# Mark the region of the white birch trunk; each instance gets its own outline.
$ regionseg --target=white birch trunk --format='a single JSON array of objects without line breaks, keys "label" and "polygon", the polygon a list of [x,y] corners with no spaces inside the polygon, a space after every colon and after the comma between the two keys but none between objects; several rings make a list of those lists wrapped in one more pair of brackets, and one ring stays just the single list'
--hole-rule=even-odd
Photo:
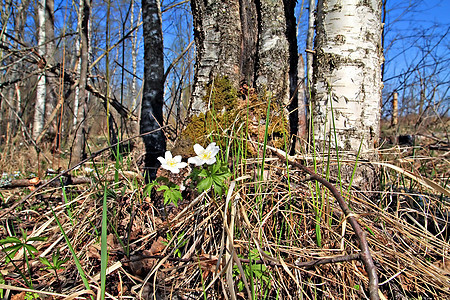
[{"label": "white birch trunk", "polygon": [[73,150],[73,155],[78,162],[86,156],[85,147],[87,131],[87,120],[86,120],[88,108],[87,109],[88,99],[88,93],[86,90],[87,79],[89,66],[89,22],[90,16],[91,0],[81,0],[83,4],[80,11],[79,18],[81,18],[80,35],[80,60],[79,89],[79,108],[77,116],[77,123],[83,123],[78,126],[75,135],[75,144]]},{"label": "white birch trunk", "polygon": [[[258,52],[259,61],[258,59],[256,77],[256,86],[261,95],[267,92],[271,94],[272,101],[276,101],[286,108],[289,104],[290,97],[289,88],[289,45],[285,35],[286,29],[286,20],[284,14],[284,6],[283,1],[264,0],[259,2],[261,7],[260,12],[261,13]],[[287,109],[284,116],[288,116]]]},{"label": "white birch trunk", "polygon": [[[45,122],[50,124],[45,124],[47,129],[43,129],[46,130],[47,137],[53,138],[57,130],[56,126],[56,122],[52,120],[51,116],[55,114],[54,111],[57,105],[58,100],[59,84],[58,80],[51,76],[51,72],[46,72],[46,85],[47,91],[45,109]],[[45,32],[46,44],[45,46],[46,60],[49,65],[55,65],[58,60],[57,55],[56,45],[54,37],[55,28],[54,23],[55,19],[54,12],[54,0],[46,0],[45,13]]]},{"label": "white birch trunk", "polygon": [[307,82],[306,87],[308,90],[312,87],[313,67],[313,54],[312,49],[313,51],[314,34],[315,12],[316,4],[316,0],[309,0],[308,17],[308,27],[306,45],[307,54],[306,54],[307,76]]},{"label": "white birch trunk", "polygon": [[379,136],[380,103],[382,86],[381,75],[382,52],[381,43],[381,0],[371,0],[367,1],[351,0],[340,1],[336,0],[323,0],[318,2],[317,28],[315,47],[313,86],[313,93],[314,105],[313,109],[314,135],[317,144],[322,144],[330,139],[334,150],[335,145],[334,130],[336,131],[338,149],[353,153],[357,152],[361,143],[362,157],[373,158],[372,153]]},{"label": "white birch trunk", "polygon": [[[133,74],[136,74],[137,70],[137,35],[134,31],[131,35],[132,47],[131,51],[132,65],[132,70]],[[132,102],[131,109],[132,111],[136,110],[137,99],[136,98],[136,77],[132,75],[131,90],[131,94]],[[130,30],[135,26],[134,23],[134,0],[131,1],[130,23]],[[138,20],[140,17],[140,15],[138,15]]]},{"label": "white birch trunk", "polygon": [[196,60],[191,109],[193,114],[205,113],[209,109],[204,103],[203,98],[206,93],[206,85],[212,82],[217,76],[222,77],[226,76],[237,90],[239,88],[240,72],[241,36],[240,35],[241,29],[239,0],[221,1],[201,1],[197,0],[191,2],[194,24],[194,35],[196,43]]},{"label": "white birch trunk", "polygon": [[[81,46],[80,48],[81,40],[81,28],[82,16],[84,5],[84,1],[80,0],[79,5],[78,20],[77,25],[77,29],[80,34],[77,39],[75,44],[76,52],[76,67],[77,74],[81,74]],[[73,109],[74,113],[73,118],[73,123],[72,130],[75,131],[77,126],[78,121],[79,97],[79,85],[76,85],[75,90],[74,102]]]},{"label": "white birch trunk", "polygon": [[[140,112],[140,101],[138,101],[137,86],[137,80],[135,76],[132,76],[131,91],[132,102],[131,109],[132,112],[136,112],[138,116],[137,121],[138,122],[132,121],[132,126],[133,134],[137,134],[139,132]],[[137,67],[138,45],[138,36],[136,32],[133,32],[131,37],[132,43],[131,55],[132,57],[132,70],[133,74],[137,74]],[[130,30],[135,26],[134,21],[134,0],[132,2],[132,6],[130,18]],[[136,20],[140,20],[141,16],[141,11],[140,9]]]},{"label": "white birch trunk", "polygon": [[[33,129],[33,138],[36,139],[42,131],[44,124],[45,109],[46,89],[46,81],[45,72],[42,72],[39,76],[36,91],[36,99],[34,116]],[[46,0],[40,0],[38,4],[38,20],[39,26],[38,43],[39,45],[38,52],[41,56],[45,56],[45,12]]]}]

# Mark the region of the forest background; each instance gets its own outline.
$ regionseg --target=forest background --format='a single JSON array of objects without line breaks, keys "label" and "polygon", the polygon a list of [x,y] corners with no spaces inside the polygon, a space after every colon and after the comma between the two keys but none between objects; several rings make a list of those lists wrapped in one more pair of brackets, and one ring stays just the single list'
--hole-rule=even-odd
[{"label": "forest background", "polygon": [[[75,83],[80,66],[78,2],[56,1],[52,12],[46,11],[46,30],[51,32],[47,37],[45,57],[50,65],[63,67],[73,72],[72,82],[65,82],[64,91],[55,78],[50,84],[46,104],[41,101],[36,102],[36,62],[17,65],[14,56],[6,50],[26,51],[34,48],[37,53],[39,27],[38,16],[38,2],[30,1],[20,2],[4,1],[2,13],[2,38],[6,48],[2,49],[2,86],[3,100],[1,106],[1,144],[10,144],[18,134],[26,137],[25,128],[33,138],[39,141],[43,138],[61,151],[66,151],[76,145],[74,138],[80,123],[78,89]],[[384,48],[382,117],[387,120],[391,117],[393,93],[397,90],[399,115],[404,117],[429,115],[448,117],[448,82],[449,78],[448,21],[446,17],[450,6],[444,1],[385,1],[383,8],[383,20],[385,24],[382,41]],[[100,97],[112,97],[122,116],[114,116],[115,110],[111,108],[113,125],[120,129],[117,134],[122,139],[137,131],[142,89],[143,69],[143,48],[142,25],[139,2],[93,2],[89,30],[89,74],[88,83]],[[170,137],[179,136],[185,122],[194,72],[193,67],[195,55],[192,18],[188,1],[163,1],[161,5],[164,46],[165,83],[164,98],[164,113],[173,125],[168,128]],[[104,137],[115,139],[108,130],[107,115],[110,109],[89,92],[89,100],[86,127],[79,130],[88,131],[90,138]],[[306,2],[302,1],[296,4],[297,34],[298,48],[305,61],[308,14]],[[42,117],[38,123],[34,116],[37,110],[45,111],[45,123]],[[404,134],[412,135],[417,133],[408,129]],[[56,109],[51,122],[47,122]],[[45,125],[44,134],[39,137]]]}]

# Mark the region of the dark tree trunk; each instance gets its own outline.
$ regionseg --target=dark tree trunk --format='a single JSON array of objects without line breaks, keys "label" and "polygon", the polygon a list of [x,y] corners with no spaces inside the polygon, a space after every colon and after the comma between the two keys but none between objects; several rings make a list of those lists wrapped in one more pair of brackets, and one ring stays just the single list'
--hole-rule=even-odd
[{"label": "dark tree trunk", "polygon": [[258,22],[256,5],[254,1],[250,0],[240,0],[240,18],[242,30],[241,51],[240,57],[241,57],[240,67],[241,69],[241,82],[252,84],[254,81],[257,49],[258,35]]},{"label": "dark tree trunk", "polygon": [[164,72],[163,43],[161,21],[161,12],[158,0],[142,0],[143,31],[144,41],[144,87],[142,100],[141,113],[140,130],[141,134],[152,132],[143,136],[143,140],[146,148],[145,163],[145,169],[144,173],[147,180],[152,180],[156,178],[156,172],[159,165],[158,156],[163,156],[166,148],[165,135],[161,128],[163,124],[163,115],[162,111],[163,105]]},{"label": "dark tree trunk", "polygon": [[300,112],[299,99],[298,95],[299,83],[298,73],[299,59],[297,41],[295,10],[296,0],[283,0],[284,4],[284,10],[286,21],[286,35],[289,45],[289,92],[290,102],[288,108],[289,112],[290,128],[291,135],[294,136],[291,147],[291,154],[294,154],[296,147],[295,147],[297,139],[296,136],[300,136],[299,127],[299,116]]},{"label": "dark tree trunk", "polygon": [[[51,115],[54,114],[54,110],[57,105],[58,81],[56,77],[50,71],[46,71],[47,87],[46,103],[45,112],[45,124],[47,128],[47,134],[49,139],[54,139],[56,132],[56,122],[51,119]],[[57,60],[56,57],[56,47],[54,37],[54,0],[46,0],[45,14],[46,20],[45,19],[46,41],[46,60],[49,65],[55,65]],[[47,122],[51,122],[51,124],[47,124]]]}]

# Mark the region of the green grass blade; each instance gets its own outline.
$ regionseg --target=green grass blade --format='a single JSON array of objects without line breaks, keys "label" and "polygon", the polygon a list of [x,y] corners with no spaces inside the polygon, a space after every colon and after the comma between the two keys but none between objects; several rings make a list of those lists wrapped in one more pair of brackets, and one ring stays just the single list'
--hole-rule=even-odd
[{"label": "green grass blade", "polygon": [[66,205],[67,214],[69,218],[72,225],[74,225],[73,220],[71,206],[67,204],[71,201],[68,200],[66,191],[65,186],[63,182],[63,178],[61,176],[60,181],[62,189],[63,199],[64,197],[64,202],[67,206]]},{"label": "green grass blade", "polygon": [[[84,285],[87,290],[91,290],[87,277],[84,271],[72,245],[61,224],[56,214],[52,208],[51,209],[53,214],[57,223],[57,224],[61,231],[64,237],[70,252],[71,252],[73,258],[76,266]],[[92,295],[90,299],[94,299]]]},{"label": "green grass blade", "polygon": [[101,298],[99,299],[105,299],[106,279],[106,272],[108,260],[107,243],[107,200],[106,185],[104,191],[104,192],[102,212],[102,218],[101,241],[101,274],[100,272],[101,278]]}]

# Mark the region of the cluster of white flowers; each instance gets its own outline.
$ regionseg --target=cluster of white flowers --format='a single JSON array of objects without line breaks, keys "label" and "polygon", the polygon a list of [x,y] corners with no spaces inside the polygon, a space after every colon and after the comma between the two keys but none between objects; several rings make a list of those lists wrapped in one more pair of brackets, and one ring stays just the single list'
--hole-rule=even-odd
[{"label": "cluster of white flowers", "polygon": [[[205,148],[198,144],[194,144],[194,150],[197,156],[189,158],[188,162],[196,166],[200,166],[206,163],[206,164],[210,165],[214,164],[216,161],[215,155],[219,152],[219,147],[216,146],[216,143],[211,143]],[[170,151],[165,151],[165,157],[160,157],[156,158],[161,162],[161,167],[170,171],[173,173],[179,173],[180,169],[186,167],[187,163],[181,161],[181,156],[179,155],[173,157]]]}]

